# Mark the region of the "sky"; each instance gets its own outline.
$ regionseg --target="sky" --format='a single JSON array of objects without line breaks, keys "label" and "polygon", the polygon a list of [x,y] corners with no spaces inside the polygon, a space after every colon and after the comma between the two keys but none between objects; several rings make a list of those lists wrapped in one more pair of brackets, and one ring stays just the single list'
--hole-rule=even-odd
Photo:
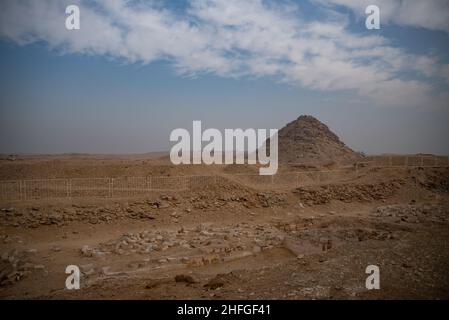
[{"label": "sky", "polygon": [[[87,153],[105,154],[140,153],[170,150],[170,131],[179,128],[192,129],[192,120],[201,120],[204,128],[279,128],[303,114],[310,114],[327,124],[350,148],[370,154],[393,153],[424,153],[449,154],[449,0],[326,0],[282,1],[195,0],[175,1],[153,0],[1,0],[0,5],[0,154]],[[73,3],[80,7],[81,30],[67,30],[65,8]],[[380,30],[367,30],[365,9],[369,4],[380,7],[381,26]]]}]

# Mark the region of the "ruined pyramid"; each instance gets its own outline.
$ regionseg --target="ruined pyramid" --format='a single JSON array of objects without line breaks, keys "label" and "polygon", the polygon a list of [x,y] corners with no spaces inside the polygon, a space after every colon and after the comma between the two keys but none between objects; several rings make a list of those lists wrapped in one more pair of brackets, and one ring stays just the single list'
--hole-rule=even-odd
[{"label": "ruined pyramid", "polygon": [[332,132],[327,126],[312,116],[304,115],[289,123],[279,131],[279,161],[286,163],[305,163],[339,161],[350,160],[354,160],[361,157],[360,153],[355,152],[344,144],[337,135]]}]

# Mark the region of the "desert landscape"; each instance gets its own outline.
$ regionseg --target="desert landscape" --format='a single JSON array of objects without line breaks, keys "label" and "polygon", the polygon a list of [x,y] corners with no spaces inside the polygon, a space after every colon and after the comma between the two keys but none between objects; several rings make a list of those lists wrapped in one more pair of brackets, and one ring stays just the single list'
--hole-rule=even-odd
[{"label": "desert landscape", "polygon": [[[311,116],[301,116],[279,131],[279,172],[274,176],[259,176],[256,165],[172,165],[166,153],[121,156],[76,154],[66,155],[3,155],[0,161],[0,299],[336,299],[449,299],[449,157],[430,155],[385,155],[369,156],[355,152],[345,145],[327,126]],[[81,273],[81,290],[67,290],[65,286],[67,265],[79,266]],[[365,269],[369,264],[380,267],[380,290],[367,290]]]}]

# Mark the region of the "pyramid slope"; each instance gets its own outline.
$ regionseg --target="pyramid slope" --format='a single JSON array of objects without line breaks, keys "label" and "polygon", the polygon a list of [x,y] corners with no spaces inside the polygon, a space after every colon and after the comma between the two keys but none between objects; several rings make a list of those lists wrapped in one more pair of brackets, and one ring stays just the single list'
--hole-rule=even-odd
[{"label": "pyramid slope", "polygon": [[317,162],[336,161],[358,159],[361,155],[355,152],[344,144],[335,133],[334,133],[324,124],[312,116],[304,115],[291,122],[279,131],[279,160],[282,162],[294,163]]}]

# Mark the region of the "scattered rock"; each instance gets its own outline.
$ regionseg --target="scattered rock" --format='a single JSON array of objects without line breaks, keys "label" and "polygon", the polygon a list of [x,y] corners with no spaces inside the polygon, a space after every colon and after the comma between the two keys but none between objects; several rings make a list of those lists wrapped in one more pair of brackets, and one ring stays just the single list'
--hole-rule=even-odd
[{"label": "scattered rock", "polygon": [[175,276],[175,282],[183,282],[189,284],[193,284],[198,282],[190,275],[180,274]]}]

